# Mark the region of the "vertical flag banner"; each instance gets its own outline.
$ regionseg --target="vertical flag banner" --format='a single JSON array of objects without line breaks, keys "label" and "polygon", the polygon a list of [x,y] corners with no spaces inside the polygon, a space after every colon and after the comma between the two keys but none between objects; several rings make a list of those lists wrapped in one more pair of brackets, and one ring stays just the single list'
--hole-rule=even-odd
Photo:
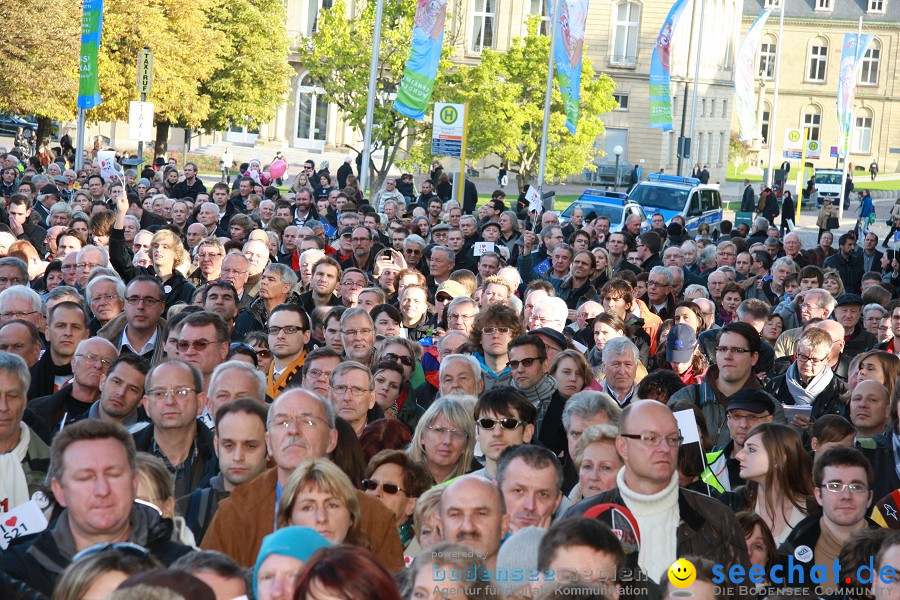
[{"label": "vertical flag banner", "polygon": [[562,96],[566,118],[566,128],[575,135],[580,113],[580,89],[583,48],[589,0],[560,0],[561,12],[556,32],[557,40],[555,55],[556,72]]},{"label": "vertical flag banner", "polygon": [[735,79],[734,84],[736,103],[736,110],[740,132],[740,140],[747,141],[757,137],[758,133],[756,118],[757,114],[755,86],[754,82],[757,71],[756,56],[765,24],[773,9],[767,9],[761,13],[751,26],[742,42],[738,51],[735,63]]},{"label": "vertical flag banner", "polygon": [[103,19],[103,0],[84,0],[83,7],[81,42],[81,49],[79,63],[79,94],[77,100],[77,109],[89,109],[101,104],[98,68],[98,56],[101,38]]},{"label": "vertical flag banner", "polygon": [[410,53],[393,107],[399,113],[419,121],[423,120],[434,86],[442,51],[445,19],[446,15],[446,0],[418,0],[413,30]]},{"label": "vertical flag banner", "polygon": [[844,39],[841,56],[837,96],[837,114],[839,125],[838,150],[839,155],[845,157],[850,153],[850,136],[853,117],[858,65],[868,49],[874,36],[870,34],[859,35],[855,33],[846,33]]},{"label": "vertical flag banner", "polygon": [[650,94],[650,127],[668,131],[672,131],[672,113],[670,83],[671,42],[677,22],[688,0],[676,0],[670,10],[658,35],[651,58],[651,62],[649,78]]}]

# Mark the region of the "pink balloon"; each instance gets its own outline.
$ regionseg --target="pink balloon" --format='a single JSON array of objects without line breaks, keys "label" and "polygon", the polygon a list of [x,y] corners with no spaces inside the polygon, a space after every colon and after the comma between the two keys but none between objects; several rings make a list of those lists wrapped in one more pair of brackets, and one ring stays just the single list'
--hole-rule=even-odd
[{"label": "pink balloon", "polygon": [[288,166],[283,160],[277,159],[271,163],[270,168],[270,174],[271,178],[275,179],[279,179],[287,172]]}]

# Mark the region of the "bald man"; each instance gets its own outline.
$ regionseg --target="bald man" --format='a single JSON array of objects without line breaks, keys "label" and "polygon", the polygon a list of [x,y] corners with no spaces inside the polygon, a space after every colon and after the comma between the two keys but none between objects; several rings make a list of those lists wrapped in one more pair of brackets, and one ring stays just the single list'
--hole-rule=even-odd
[{"label": "bald man", "polygon": [[439,510],[443,540],[457,542],[473,550],[481,556],[489,569],[494,569],[501,542],[506,535],[509,525],[509,517],[499,488],[496,483],[477,475],[467,475],[457,479],[445,489],[441,496]]}]

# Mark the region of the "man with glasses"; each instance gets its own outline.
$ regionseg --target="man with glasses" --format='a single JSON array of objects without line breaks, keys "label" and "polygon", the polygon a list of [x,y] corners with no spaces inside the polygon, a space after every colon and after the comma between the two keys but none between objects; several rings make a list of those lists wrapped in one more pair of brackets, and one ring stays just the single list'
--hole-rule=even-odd
[{"label": "man with glasses", "polygon": [[675,309],[676,301],[673,292],[673,276],[671,271],[667,267],[657,266],[651,269],[649,273],[647,285],[647,293],[645,297],[641,298],[652,312],[660,317],[660,319],[665,320],[673,318]]},{"label": "man with glasses", "polygon": [[638,235],[635,247],[638,253],[638,257],[641,262],[640,267],[643,272],[650,272],[653,267],[658,266],[663,266],[659,253],[661,249],[662,243],[660,237],[654,232],[648,232]]},{"label": "man with glasses", "polygon": [[206,402],[206,396],[202,389],[203,381],[200,371],[192,364],[176,359],[169,359],[151,368],[147,375],[143,402],[143,406],[152,424],[133,435],[137,450],[150,453],[162,459],[165,465],[174,478],[175,498],[179,498],[198,488],[208,486],[211,478],[217,471],[218,465],[213,444],[213,434],[197,417]]},{"label": "man with glasses", "polygon": [[330,382],[332,373],[342,362],[342,355],[332,348],[325,346],[314,349],[308,354],[303,368],[303,378],[301,387],[318,394],[324,398],[331,398],[331,387]]},{"label": "man with glasses", "polygon": [[204,310],[187,316],[183,321],[178,341],[176,345],[178,357],[183,361],[195,366],[201,373],[203,380],[201,391],[205,392],[209,390],[210,378],[215,368],[224,362],[228,354],[230,331],[228,326],[222,318],[216,314]]},{"label": "man with glasses", "polygon": [[380,408],[375,411],[377,415],[369,415],[375,406],[374,382],[371,373],[367,367],[354,361],[340,363],[331,374],[330,383],[330,401],[336,415],[342,418],[350,424],[358,437],[372,416],[372,420],[383,417],[383,413]]},{"label": "man with glasses", "polygon": [[[416,234],[410,234],[405,236],[402,242],[402,252],[409,268],[414,269],[421,269],[427,266],[425,263],[422,263],[425,246],[425,242],[423,238]],[[392,234],[392,244],[397,245],[393,238],[394,234]]]},{"label": "man with glasses", "polygon": [[126,289],[124,312],[111,320],[99,330],[97,335],[111,342],[120,353],[129,353],[138,355],[152,364],[160,362],[164,356],[164,330],[166,323],[162,317],[165,307],[165,302],[162,284],[154,277],[147,275],[139,275],[130,281]]},{"label": "man with glasses", "polygon": [[170,524],[153,508],[135,502],[138,475],[135,463],[135,446],[127,431],[119,425],[89,418],[67,427],[55,439],[51,449],[49,478],[54,497],[63,510],[53,525],[36,536],[32,543],[14,545],[0,556],[0,572],[24,583],[47,598],[51,596],[61,574],[71,563],[100,551],[108,544],[115,550],[127,555],[145,559],[151,555],[166,566],[193,549],[172,540]]},{"label": "man with glasses", "polygon": [[[804,292],[797,293],[795,300],[799,308],[799,321],[798,326],[783,331],[776,341],[774,348],[776,358],[793,355],[796,349],[796,344],[806,325],[811,319],[828,319],[836,307],[836,301],[828,291],[822,288],[814,288]],[[783,316],[783,320],[787,323],[791,320]]]},{"label": "man with glasses", "polygon": [[534,435],[537,410],[524,396],[513,388],[506,386],[499,386],[479,395],[475,408],[476,438],[484,455],[485,467],[472,473],[485,477],[493,481],[496,477],[498,460],[507,448],[530,443]]},{"label": "man with glasses", "polygon": [[522,333],[522,323],[517,313],[511,308],[500,305],[492,305],[479,312],[474,321],[470,335],[471,342],[479,349],[473,355],[480,363],[484,378],[485,388],[489,390],[496,386],[506,386],[511,385],[512,373],[508,364],[509,358],[509,351],[508,346],[511,340]]},{"label": "man with glasses", "polygon": [[448,331],[461,331],[468,335],[472,330],[475,318],[478,315],[479,307],[475,300],[467,297],[453,298],[447,308],[447,321]]},{"label": "man with glasses", "polygon": [[196,288],[205,283],[219,279],[222,274],[221,272],[225,256],[225,250],[224,246],[218,238],[207,238],[200,241],[197,246],[196,253],[198,264],[198,269],[189,275],[188,279]]},{"label": "man with glasses", "polygon": [[667,407],[653,400],[633,402],[623,410],[619,422],[619,435],[616,439],[616,449],[625,464],[617,477],[617,487],[576,504],[564,516],[583,516],[592,508],[609,503],[623,505],[632,512],[641,532],[652,532],[652,542],[648,544],[647,534],[635,559],[638,565],[652,580],[659,580],[678,557],[689,555],[710,559],[720,564],[750,566],[744,535],[731,510],[720,502],[707,496],[679,487],[678,455],[682,440],[676,419]]},{"label": "man with glasses", "polygon": [[[816,566],[828,568],[837,563],[840,548],[854,536],[865,529],[880,527],[878,523],[866,517],[873,496],[874,472],[872,466],[863,454],[855,448],[834,447],[817,456],[813,469],[814,498],[822,508],[821,513],[809,516],[796,524],[787,539],[779,548],[779,554],[786,556],[796,556],[795,551],[804,550],[803,561],[794,561],[794,565],[800,565],[805,577],[799,581],[811,581],[811,570]],[[885,583],[873,575],[873,589]]]},{"label": "man with glasses", "polygon": [[273,263],[267,267],[260,278],[258,297],[253,301],[248,309],[240,312],[236,321],[235,330],[236,336],[241,339],[248,333],[252,331],[265,331],[272,310],[279,305],[286,303],[291,295],[291,291],[298,281],[296,273],[287,266],[279,263]]},{"label": "man with glasses", "polygon": [[341,273],[340,278],[339,290],[341,305],[350,308],[357,306],[360,292],[368,285],[368,278],[363,271],[355,267],[348,267]]},{"label": "man with glasses", "polygon": [[28,268],[25,262],[18,258],[9,256],[0,258],[0,292],[14,286],[20,286],[29,284]]},{"label": "man with glasses", "polygon": [[[291,388],[275,399],[268,413],[266,447],[276,466],[235,489],[229,498],[222,501],[202,542],[201,549],[222,551],[246,568],[255,563],[263,538],[275,529],[275,511],[281,492],[294,470],[304,461],[324,457],[335,449],[338,439],[335,423],[335,413],[329,401],[315,393],[301,388]],[[392,512],[375,498],[358,490],[357,495],[360,507],[360,527],[372,544],[371,550],[389,570],[396,572],[403,570],[403,552]]]},{"label": "man with glasses", "polygon": [[25,320],[36,326],[39,330],[43,331],[45,324],[44,316],[42,310],[42,300],[39,294],[27,286],[14,286],[0,292],[0,327],[14,320]]},{"label": "man with glasses", "polygon": [[91,273],[96,267],[109,267],[109,261],[107,252],[103,249],[93,245],[87,245],[78,252],[76,266],[77,271],[76,280],[76,289],[83,290],[86,286]]},{"label": "man with glasses", "polygon": [[374,324],[368,312],[363,308],[358,307],[345,310],[340,318],[340,329],[345,358],[354,361],[370,367],[375,351],[375,333]]},{"label": "man with glasses", "polygon": [[31,400],[29,406],[47,425],[53,434],[57,433],[64,427],[86,414],[101,395],[100,386],[110,366],[117,356],[115,347],[107,340],[97,337],[82,340],[77,346],[72,361],[73,380],[52,394]]},{"label": "man with glasses", "polygon": [[93,277],[85,288],[85,298],[93,315],[89,324],[91,333],[95,335],[103,326],[123,312],[125,303],[124,299],[125,285],[120,278],[104,275]]},{"label": "man with glasses", "polygon": [[239,308],[244,309],[249,307],[255,298],[245,289],[249,276],[249,262],[247,258],[241,254],[233,253],[225,256],[222,262],[220,278],[232,284],[238,293],[239,301]]},{"label": "man with glasses", "polygon": [[299,386],[302,382],[302,372],[306,357],[306,347],[311,335],[309,317],[298,304],[280,304],[273,308],[269,316],[267,328],[269,347],[273,355],[273,360],[267,378],[267,393],[269,397],[275,398],[288,387]]},{"label": "man with glasses", "polygon": [[508,366],[511,372],[512,386],[528,400],[537,410],[535,437],[543,445],[551,450],[558,456],[564,455],[567,448],[566,436],[561,418],[566,399],[560,394],[556,380],[549,375],[549,364],[545,343],[537,336],[528,334],[516,337],[508,343]]}]

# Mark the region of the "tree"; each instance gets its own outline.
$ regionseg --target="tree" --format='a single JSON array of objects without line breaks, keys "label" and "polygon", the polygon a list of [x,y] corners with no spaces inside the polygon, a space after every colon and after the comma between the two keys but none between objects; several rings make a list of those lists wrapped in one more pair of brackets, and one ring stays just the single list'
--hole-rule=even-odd
[{"label": "tree", "polygon": [[[340,109],[345,122],[360,131],[364,130],[368,92],[368,78],[374,28],[375,2],[356,4],[356,13],[348,16],[345,0],[336,0],[333,7],[319,12],[316,33],[302,40],[297,50],[300,62],[308,69],[311,80],[324,89],[322,99],[334,104]],[[383,155],[376,165],[374,159],[370,165],[375,172],[375,182],[369,181],[370,189],[378,189],[407,139],[415,133],[418,126],[414,120],[407,118],[392,110],[393,96],[397,91],[408,56],[416,4],[409,2],[385,2],[376,86],[376,93],[371,155],[383,149]],[[444,52],[433,97],[440,98],[441,73],[449,66],[448,58],[453,49],[445,31]],[[362,154],[362,148],[352,148]]]},{"label": "tree", "polygon": [[[528,35],[514,40],[507,52],[484,50],[480,64],[472,67],[460,66],[448,79],[444,98],[449,102],[469,102],[469,121],[467,159],[478,160],[493,154],[508,162],[508,171],[516,173],[519,190],[523,192],[538,170],[546,77],[550,46],[549,37],[537,34],[540,18],[532,15],[528,22]],[[575,136],[566,129],[561,93],[555,78],[552,97],[545,179],[562,178],[585,169],[595,169],[593,162],[599,152],[594,145],[605,129],[600,116],[618,106],[611,96],[615,83],[605,74],[596,75],[586,52],[582,61],[581,114]],[[410,157],[421,166],[430,163],[430,147],[425,136],[430,134],[430,129],[424,132]]]},{"label": "tree", "polygon": [[226,41],[225,35],[210,25],[209,13],[217,0],[147,0],[140,2],[125,0],[109,0],[105,3],[104,22],[98,66],[103,104],[87,112],[90,120],[127,120],[130,101],[139,99],[135,88],[137,52],[146,45],[154,51],[154,72],[153,89],[147,101],[153,101],[157,128],[156,153],[164,153],[170,124],[197,127],[209,116],[211,108],[210,97],[203,93],[203,83],[221,66],[220,49]]},{"label": "tree", "polygon": [[751,146],[749,142],[741,140],[738,132],[734,131],[730,132],[729,147],[729,160],[736,166],[745,161],[749,154]]},{"label": "tree", "polygon": [[289,92],[289,81],[294,72],[287,60],[291,47],[285,28],[280,25],[287,20],[284,0],[218,0],[211,8],[209,15],[211,27],[223,35],[224,41],[220,49],[220,65],[210,76],[202,88],[202,93],[211,99],[210,111],[203,124],[211,129],[226,129],[231,123],[256,125],[271,120]]},{"label": "tree", "polygon": [[41,3],[0,0],[0,18],[7,25],[17,23],[22,27],[9,27],[6,34],[0,41],[0,112],[25,115],[36,115],[43,124],[38,130],[38,140],[43,141],[49,136],[50,119],[69,120],[75,115],[75,100],[78,89],[78,60],[80,44],[80,3],[66,0],[47,0]]}]

